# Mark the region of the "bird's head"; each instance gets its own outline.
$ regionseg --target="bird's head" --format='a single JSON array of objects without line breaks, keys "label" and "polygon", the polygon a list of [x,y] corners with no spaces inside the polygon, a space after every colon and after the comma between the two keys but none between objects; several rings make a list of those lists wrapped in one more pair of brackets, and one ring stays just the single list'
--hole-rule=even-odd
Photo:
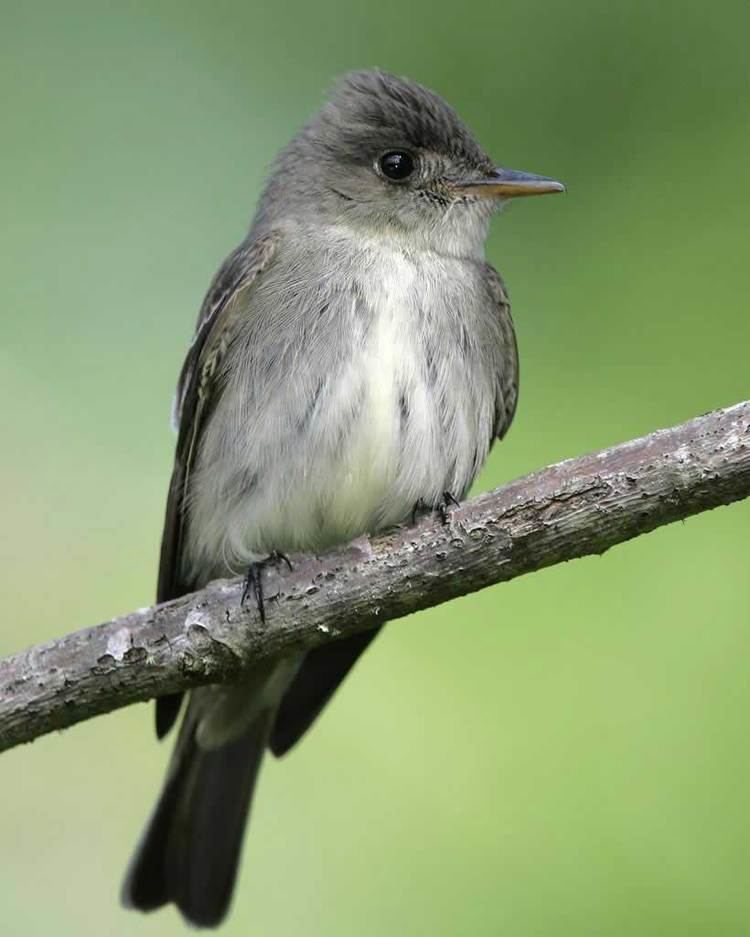
[{"label": "bird's head", "polygon": [[347,74],[338,84],[327,103],[282,153],[261,207],[262,215],[279,213],[357,228],[364,232],[396,237],[415,247],[426,246],[452,254],[470,254],[481,251],[491,214],[508,198],[564,191],[564,186],[553,179],[496,167],[457,114],[441,97],[416,82],[374,69]]}]

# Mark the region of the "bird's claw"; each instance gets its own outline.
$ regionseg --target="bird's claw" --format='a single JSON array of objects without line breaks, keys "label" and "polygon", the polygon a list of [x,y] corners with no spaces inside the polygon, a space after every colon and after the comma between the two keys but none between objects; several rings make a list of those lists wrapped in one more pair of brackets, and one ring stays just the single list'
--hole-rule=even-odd
[{"label": "bird's claw", "polygon": [[437,509],[440,515],[442,523],[445,525],[450,521],[450,506],[460,507],[460,503],[452,493],[447,490],[443,492],[441,500],[438,504]]},{"label": "bird's claw", "polygon": [[266,559],[251,563],[248,567],[245,583],[240,605],[244,606],[252,591],[262,624],[266,623],[264,595],[262,579],[262,574],[265,567],[272,564],[277,565],[283,561],[291,573],[294,569],[288,557],[280,551],[274,550]]},{"label": "bird's claw", "polygon": [[[449,491],[444,491],[440,499],[435,506],[433,510],[440,515],[442,524],[448,524],[450,517],[450,506],[460,507],[460,501]],[[421,497],[415,503],[412,511],[411,518],[412,526],[416,523],[418,513],[429,509]]]}]

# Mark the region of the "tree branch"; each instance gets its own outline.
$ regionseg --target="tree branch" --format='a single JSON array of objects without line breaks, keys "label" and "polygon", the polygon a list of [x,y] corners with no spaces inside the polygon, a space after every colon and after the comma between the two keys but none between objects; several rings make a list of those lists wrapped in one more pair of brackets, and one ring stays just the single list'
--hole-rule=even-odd
[{"label": "tree branch", "polygon": [[0,751],[137,701],[203,684],[236,681],[259,660],[326,642],[514,577],[574,558],[598,552],[666,524],[750,496],[750,400],[609,449],[556,464],[454,508],[446,525],[433,518],[371,538],[363,538],[327,555],[292,557],[294,571],[269,569],[264,573],[268,622],[263,626],[252,602],[241,607],[242,579],[216,581],[200,592],[163,605],[144,609],[0,660]]}]

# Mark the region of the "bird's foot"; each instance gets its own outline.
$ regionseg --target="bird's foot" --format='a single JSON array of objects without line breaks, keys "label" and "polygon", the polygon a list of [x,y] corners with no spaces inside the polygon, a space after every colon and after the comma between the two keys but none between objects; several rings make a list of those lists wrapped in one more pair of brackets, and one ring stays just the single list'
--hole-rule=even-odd
[{"label": "bird's foot", "polygon": [[437,506],[437,510],[441,518],[443,525],[449,524],[450,519],[450,506],[460,507],[460,503],[456,497],[449,491],[444,491],[442,497]]},{"label": "bird's foot", "polygon": [[453,506],[459,507],[460,503],[450,491],[444,491],[441,497],[431,509],[422,498],[418,499],[413,508],[411,517],[412,525],[416,523],[417,516],[421,513],[432,510],[440,516],[441,521],[444,525],[448,523],[450,519],[450,507]]},{"label": "bird's foot", "polygon": [[273,551],[269,556],[262,560],[251,563],[248,568],[240,605],[244,606],[249,596],[253,595],[262,623],[265,624],[266,618],[262,574],[265,568],[270,565],[278,566],[281,562],[286,564],[290,572],[294,570],[292,564],[286,555],[279,551]]}]

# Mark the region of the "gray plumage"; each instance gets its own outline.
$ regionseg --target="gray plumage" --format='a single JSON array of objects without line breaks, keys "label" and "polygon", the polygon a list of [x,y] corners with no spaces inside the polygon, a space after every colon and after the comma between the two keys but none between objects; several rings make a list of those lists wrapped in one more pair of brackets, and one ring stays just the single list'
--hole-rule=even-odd
[{"label": "gray plumage", "polygon": [[[165,601],[219,577],[239,573],[276,551],[319,550],[409,519],[416,503],[436,508],[448,493],[463,498],[496,438],[505,434],[515,411],[518,379],[516,346],[507,297],[500,277],[483,259],[489,220],[510,185],[539,186],[537,178],[514,173],[502,178],[453,110],[441,98],[417,84],[376,70],[347,75],[323,108],[279,156],[247,238],[222,266],[206,297],[179,382],[174,413],[179,433],[163,539],[158,598]],[[245,818],[263,749],[283,753],[305,731],[373,635],[367,635],[322,648],[302,659],[285,659],[257,670],[242,686],[206,688],[191,693],[163,794],[128,873],[125,902],[145,910],[173,900],[188,920],[200,925],[218,924],[226,912],[234,880]],[[177,716],[179,697],[160,699],[156,724],[161,737]],[[407,154],[398,166],[414,169],[405,179],[389,179],[383,155]]]}]

